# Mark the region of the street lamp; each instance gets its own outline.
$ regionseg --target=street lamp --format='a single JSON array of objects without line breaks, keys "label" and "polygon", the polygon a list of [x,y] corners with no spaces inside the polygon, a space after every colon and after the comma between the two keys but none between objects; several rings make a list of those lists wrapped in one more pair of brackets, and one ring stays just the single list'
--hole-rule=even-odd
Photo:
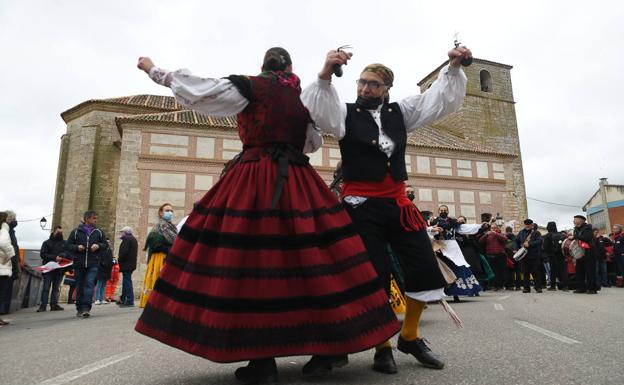
[{"label": "street lamp", "polygon": [[497,212],[496,219],[496,223],[499,228],[501,228],[503,226],[504,222],[502,217],[499,212],[498,214]]},{"label": "street lamp", "polygon": [[45,227],[47,223],[47,221],[45,217],[42,217],[40,221],[40,226],[42,230],[50,230],[50,228],[46,229]]}]

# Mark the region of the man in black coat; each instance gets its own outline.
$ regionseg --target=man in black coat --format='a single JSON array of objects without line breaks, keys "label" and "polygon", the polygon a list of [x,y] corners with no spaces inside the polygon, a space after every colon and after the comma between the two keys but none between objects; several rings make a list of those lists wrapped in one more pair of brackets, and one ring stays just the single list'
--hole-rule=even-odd
[{"label": "man in black coat", "polygon": [[535,292],[542,293],[542,284],[541,280],[542,274],[541,252],[542,242],[541,234],[535,229],[533,221],[530,219],[525,219],[524,223],[525,228],[520,231],[516,237],[516,244],[518,248],[524,247],[527,251],[526,256],[521,260],[521,264],[524,281],[524,288],[523,293],[530,293],[530,275],[533,276]]},{"label": "man in black coat", "polygon": [[[56,269],[47,273],[43,273],[43,286],[40,306],[37,312],[45,312],[47,309],[48,299],[50,302],[50,311],[58,311],[65,310],[58,304],[61,280],[62,282],[64,269]],[[43,242],[40,252],[40,256],[44,265],[50,262],[59,262],[61,258],[65,258],[65,242],[63,238],[63,230],[61,226],[56,226],[51,234],[49,239]],[[50,287],[53,290],[50,297]]]},{"label": "man in black coat", "polygon": [[580,214],[573,217],[575,226],[573,234],[568,238],[576,240],[585,251],[585,255],[576,261],[576,275],[578,283],[578,287],[573,293],[597,294],[596,277],[596,253],[592,226],[586,223],[586,218]]},{"label": "man in black coat", "polygon": [[556,291],[557,287],[556,282],[559,278],[560,289],[566,291],[568,290],[568,285],[567,264],[563,255],[562,248],[562,244],[565,238],[558,230],[555,222],[548,222],[547,227],[548,233],[543,238],[543,248],[544,254],[548,256],[551,265],[550,274],[550,286],[549,291]]},{"label": "man in black coat", "polygon": [[67,254],[73,261],[73,268],[75,273],[76,287],[76,306],[77,312],[76,316],[86,318],[90,317],[90,312],[92,305],[94,285],[98,269],[98,264],[100,259],[100,255],[108,250],[108,245],[104,232],[100,229],[96,227],[97,215],[96,211],[86,211],[83,217],[83,221],[70,234],[66,242],[66,250]]},{"label": "man in black coat", "polygon": [[123,307],[127,306],[128,307],[134,306],[134,294],[132,282],[132,274],[135,269],[136,271],[138,248],[138,243],[136,239],[133,235],[130,227],[126,226],[120,230],[122,241],[119,250],[119,256],[118,260],[120,271],[122,275],[122,292],[118,304]]}]

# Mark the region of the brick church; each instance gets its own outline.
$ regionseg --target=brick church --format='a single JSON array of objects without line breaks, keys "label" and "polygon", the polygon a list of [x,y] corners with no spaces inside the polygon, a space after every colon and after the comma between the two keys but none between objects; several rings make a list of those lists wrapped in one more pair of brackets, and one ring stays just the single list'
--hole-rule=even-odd
[{"label": "brick church", "polygon": [[[137,95],[109,99],[87,100],[60,114],[67,125],[67,132],[62,136],[55,194],[53,224],[71,228],[77,224],[85,210],[92,209],[99,213],[98,223],[110,236],[124,226],[132,226],[141,245],[157,218],[156,209],[164,202],[172,203],[175,211],[174,222],[179,221],[218,179],[224,164],[241,150],[235,118],[215,118],[184,109],[171,96]],[[468,79],[466,99],[459,111],[419,130],[410,137],[406,153],[406,161],[410,184],[415,187],[417,204],[420,209],[436,212],[439,204],[447,204],[452,216],[464,215],[470,222],[479,222],[483,213],[500,214],[505,221],[520,220],[528,216],[522,163],[510,73],[512,66],[475,58],[473,65],[464,69]],[[338,143],[326,136],[324,146],[314,154],[309,154],[311,163],[328,183],[340,158]],[[435,80],[444,63],[418,83],[422,93]]]}]

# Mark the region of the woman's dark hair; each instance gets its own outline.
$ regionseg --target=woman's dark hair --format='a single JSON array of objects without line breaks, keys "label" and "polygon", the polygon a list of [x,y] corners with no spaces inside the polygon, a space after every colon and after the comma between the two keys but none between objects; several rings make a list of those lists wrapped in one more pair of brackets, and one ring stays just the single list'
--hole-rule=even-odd
[{"label": "woman's dark hair", "polygon": [[0,226],[1,224],[6,222],[8,216],[6,212],[2,211],[1,213],[0,211]]},{"label": "woman's dark hair", "polygon": [[273,47],[268,50],[265,54],[262,67],[262,71],[284,71],[288,66],[292,64],[291,58],[289,53],[284,49],[280,47]]}]

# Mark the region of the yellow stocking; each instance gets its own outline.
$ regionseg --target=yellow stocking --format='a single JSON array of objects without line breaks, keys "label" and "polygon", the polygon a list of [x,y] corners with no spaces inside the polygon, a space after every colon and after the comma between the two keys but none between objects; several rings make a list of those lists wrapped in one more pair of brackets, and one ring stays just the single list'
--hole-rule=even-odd
[{"label": "yellow stocking", "polygon": [[388,340],[383,343],[375,347],[376,351],[382,350],[386,348],[391,348],[392,346],[390,340]]},{"label": "yellow stocking", "polygon": [[403,339],[407,341],[412,341],[419,337],[419,324],[421,316],[426,304],[423,302],[415,300],[406,295],[405,297],[406,303],[406,311],[402,327],[400,334]]}]

